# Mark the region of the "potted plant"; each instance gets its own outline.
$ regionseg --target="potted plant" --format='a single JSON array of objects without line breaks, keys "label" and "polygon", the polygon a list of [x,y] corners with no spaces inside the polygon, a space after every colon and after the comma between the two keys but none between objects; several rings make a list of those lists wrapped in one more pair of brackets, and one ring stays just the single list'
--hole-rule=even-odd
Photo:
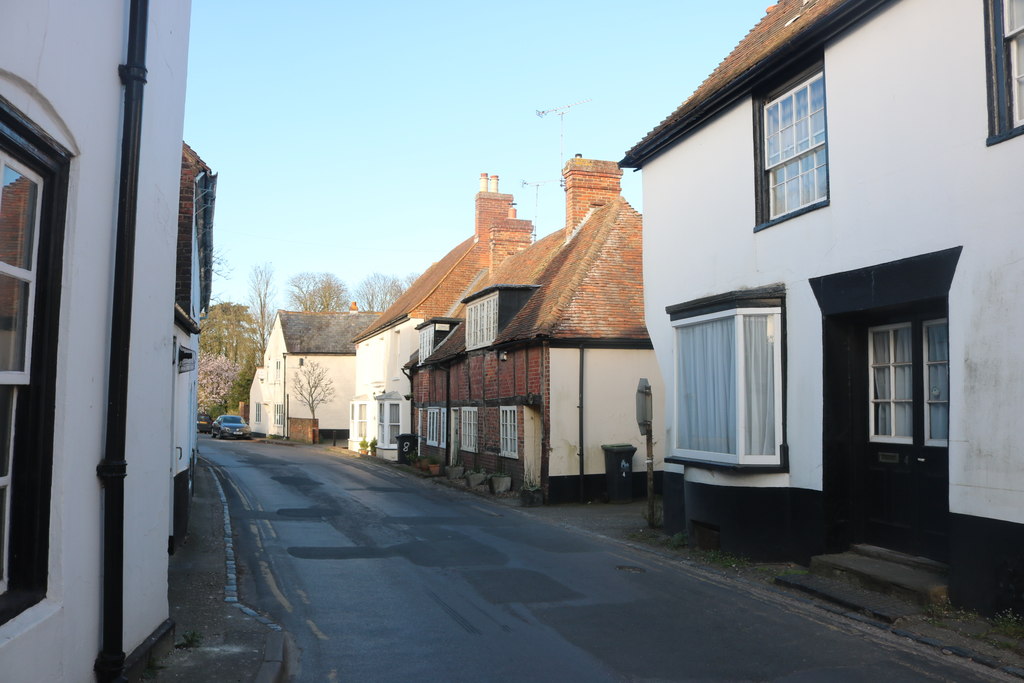
[{"label": "potted plant", "polygon": [[539,485],[536,481],[524,479],[520,492],[521,505],[524,507],[537,507],[543,505],[543,492]]},{"label": "potted plant", "polygon": [[369,444],[364,437],[359,443],[359,453],[365,456],[368,452]]},{"label": "potted plant", "polygon": [[420,458],[416,453],[410,453],[406,458],[408,466],[415,468],[419,467],[418,460],[419,462]]},{"label": "potted plant", "polygon": [[482,470],[470,470],[464,474],[467,486],[472,489],[482,484],[488,475]]},{"label": "potted plant", "polygon": [[454,464],[446,467],[446,472],[448,479],[452,480],[456,480],[463,477],[465,472],[465,468],[460,464]]},{"label": "potted plant", "polygon": [[497,494],[508,492],[510,490],[512,477],[510,472],[504,472],[504,463],[502,463],[500,471],[491,475],[489,479],[490,487],[492,493]]},{"label": "potted plant", "polygon": [[377,446],[378,442],[376,438],[373,438],[369,443],[369,451],[371,456],[376,456],[377,452]]},{"label": "potted plant", "polygon": [[431,475],[434,476],[438,475],[440,471],[440,463],[436,457],[430,457],[427,462],[428,462],[428,470]]}]

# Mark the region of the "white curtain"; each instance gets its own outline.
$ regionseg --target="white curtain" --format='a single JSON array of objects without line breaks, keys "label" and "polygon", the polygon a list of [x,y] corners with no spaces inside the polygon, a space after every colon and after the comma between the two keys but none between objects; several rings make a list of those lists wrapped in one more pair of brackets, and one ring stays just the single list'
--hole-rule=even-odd
[{"label": "white curtain", "polygon": [[774,340],[770,333],[768,316],[744,316],[744,339],[746,434],[745,453],[751,455],[774,455],[776,451],[775,429]]},{"label": "white curtain", "polygon": [[735,339],[735,318],[728,317],[678,328],[678,393],[677,397],[678,427],[677,448],[720,453],[736,454]]}]

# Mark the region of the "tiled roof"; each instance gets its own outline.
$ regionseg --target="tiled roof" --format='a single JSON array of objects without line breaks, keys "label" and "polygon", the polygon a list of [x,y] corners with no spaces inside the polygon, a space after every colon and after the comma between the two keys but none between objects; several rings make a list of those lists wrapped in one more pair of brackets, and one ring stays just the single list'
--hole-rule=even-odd
[{"label": "tiled roof", "polygon": [[[496,285],[536,285],[537,289],[523,307],[495,338],[495,344],[540,338],[574,340],[626,340],[645,341],[649,339],[644,320],[642,260],[642,217],[623,199],[619,197],[604,206],[595,209],[567,242],[565,230],[556,231],[519,253],[509,257],[471,293]],[[461,352],[465,347],[465,326],[460,324],[431,355],[430,360],[441,360]],[[464,307],[460,307],[455,315],[462,315]]]},{"label": "tiled roof", "polygon": [[453,307],[467,294],[473,282],[480,278],[483,267],[484,245],[479,244],[474,236],[458,245],[421,275],[375,322],[359,333],[357,340],[365,339],[408,318],[424,319],[451,315]]},{"label": "tiled roof", "polygon": [[[771,63],[792,58],[807,49],[820,46],[825,39],[871,11],[891,0],[782,0],[766,14],[685,102],[626,153],[621,165],[625,167],[637,167],[667,144],[671,144],[674,135],[689,127],[698,125],[714,113],[716,101],[750,92],[750,77]],[[729,91],[742,85],[739,93]]]},{"label": "tiled roof", "polygon": [[278,311],[287,352],[291,354],[355,354],[354,336],[369,325],[378,317],[378,313],[325,313]]}]

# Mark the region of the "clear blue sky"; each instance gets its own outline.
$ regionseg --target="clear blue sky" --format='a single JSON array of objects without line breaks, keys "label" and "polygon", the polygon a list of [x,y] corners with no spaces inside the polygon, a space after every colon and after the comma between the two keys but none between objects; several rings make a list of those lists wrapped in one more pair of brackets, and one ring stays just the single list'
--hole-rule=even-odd
[{"label": "clear blue sky", "polygon": [[[422,271],[473,232],[474,197],[481,172],[500,176],[500,191],[515,194],[520,218],[536,219],[538,237],[562,227],[565,197],[560,187],[560,117],[554,114],[539,118],[535,113],[589,99],[564,115],[565,154],[615,161],[685,100],[760,18],[771,0],[520,1],[516,3],[313,0],[285,3],[260,0],[193,0],[185,139],[219,176],[214,241],[228,268],[213,281],[214,301],[246,301],[250,268],[266,261],[274,268],[282,308],[287,277],[303,271],[333,272],[353,288],[372,271],[401,275]],[[626,198],[642,212],[641,173],[625,170],[623,185]],[[557,181],[523,187],[522,182]]]}]

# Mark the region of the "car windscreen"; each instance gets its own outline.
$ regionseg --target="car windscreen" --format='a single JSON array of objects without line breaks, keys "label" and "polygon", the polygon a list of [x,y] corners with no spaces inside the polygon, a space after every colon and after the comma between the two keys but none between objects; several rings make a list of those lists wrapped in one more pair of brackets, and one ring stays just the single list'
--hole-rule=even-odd
[{"label": "car windscreen", "polygon": [[232,423],[235,424],[240,424],[244,421],[240,417],[236,416],[223,416],[221,419],[222,424]]}]

